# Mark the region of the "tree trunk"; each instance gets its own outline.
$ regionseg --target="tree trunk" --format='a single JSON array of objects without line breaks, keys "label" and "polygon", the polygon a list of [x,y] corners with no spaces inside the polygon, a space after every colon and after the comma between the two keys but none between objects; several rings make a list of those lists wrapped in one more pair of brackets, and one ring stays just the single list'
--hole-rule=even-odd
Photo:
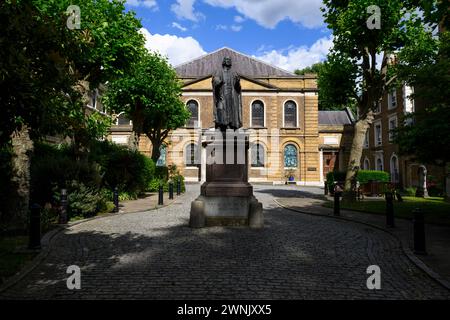
[{"label": "tree trunk", "polygon": [[13,171],[11,179],[13,189],[13,195],[9,209],[14,211],[10,213],[11,220],[10,224],[12,228],[25,229],[27,225],[30,200],[30,182],[31,178],[30,171],[30,157],[34,149],[33,141],[30,139],[29,130],[25,125],[21,129],[13,133],[11,137],[13,152],[12,167]]},{"label": "tree trunk", "polygon": [[152,146],[152,150],[151,159],[156,163],[160,157],[161,155],[160,146],[161,148],[161,141],[158,139],[151,139]]},{"label": "tree trunk", "polygon": [[344,199],[350,201],[356,200],[356,194],[355,190],[356,178],[357,171],[359,170],[361,161],[362,153],[364,145],[365,137],[367,131],[370,127],[373,121],[373,112],[369,111],[366,116],[360,119],[355,123],[354,132],[354,136],[351,149],[347,170],[344,192]]}]

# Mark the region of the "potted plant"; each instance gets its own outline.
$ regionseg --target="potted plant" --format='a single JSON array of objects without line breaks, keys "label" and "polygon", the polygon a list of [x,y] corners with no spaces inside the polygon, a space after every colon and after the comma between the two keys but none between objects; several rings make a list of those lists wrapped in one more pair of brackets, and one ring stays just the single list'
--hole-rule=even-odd
[{"label": "potted plant", "polygon": [[293,169],[288,169],[287,171],[286,169],[285,176],[287,180],[287,182],[291,182],[295,181],[295,178],[294,173],[295,173]]}]

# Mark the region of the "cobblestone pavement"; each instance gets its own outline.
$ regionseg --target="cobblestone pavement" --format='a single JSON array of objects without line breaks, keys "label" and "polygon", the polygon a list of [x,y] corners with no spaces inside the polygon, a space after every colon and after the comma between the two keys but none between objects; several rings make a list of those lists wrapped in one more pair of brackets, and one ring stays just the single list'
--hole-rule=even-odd
[{"label": "cobblestone pavement", "polygon": [[[0,298],[95,299],[302,299],[450,299],[450,292],[440,286],[418,269],[404,256],[398,243],[386,233],[356,223],[300,214],[280,208],[272,201],[278,192],[291,192],[285,187],[259,186],[255,188],[257,198],[264,204],[266,227],[261,231],[243,228],[210,228],[194,230],[187,227],[191,200],[199,193],[199,185],[189,186],[186,194],[178,199],[171,205],[158,210],[107,217],[90,221],[74,226],[60,233],[52,242],[52,249],[48,257],[35,269],[17,284],[2,294]],[[366,288],[367,267],[374,264],[380,265],[382,274],[381,290],[371,291]],[[81,266],[81,290],[69,291],[66,286],[66,270],[69,265]]]}]

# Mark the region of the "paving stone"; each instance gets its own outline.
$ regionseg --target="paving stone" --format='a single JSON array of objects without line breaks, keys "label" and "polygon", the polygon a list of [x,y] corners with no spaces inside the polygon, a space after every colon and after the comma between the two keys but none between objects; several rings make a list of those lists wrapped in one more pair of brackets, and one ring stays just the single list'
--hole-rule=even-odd
[{"label": "paving stone", "polygon": [[[190,203],[199,194],[199,186],[189,184],[186,194],[176,199],[172,205],[151,211],[117,215],[94,220],[74,226],[59,234],[52,242],[52,249],[45,261],[18,283],[0,295],[1,299],[190,299],[400,299],[450,299],[450,292],[430,278],[408,260],[396,240],[384,232],[355,223],[296,213],[278,207],[273,200],[277,195],[291,192],[285,187],[255,187],[256,198],[264,204],[265,228],[261,230],[219,227],[200,229],[192,229],[188,227]],[[382,289],[373,291],[366,288],[367,267],[373,264],[380,265],[382,276]],[[67,267],[74,264],[81,266],[81,290],[71,291],[66,288]]]}]

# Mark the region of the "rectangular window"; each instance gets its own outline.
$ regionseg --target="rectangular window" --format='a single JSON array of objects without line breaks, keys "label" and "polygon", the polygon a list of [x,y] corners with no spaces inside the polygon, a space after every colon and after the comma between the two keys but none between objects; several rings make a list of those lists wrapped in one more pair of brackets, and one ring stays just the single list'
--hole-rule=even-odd
[{"label": "rectangular window", "polygon": [[367,130],[365,136],[364,144],[364,148],[369,148],[369,130]]},{"label": "rectangular window", "polygon": [[379,101],[377,102],[375,102],[374,114],[379,114],[381,111],[381,103],[383,102]]},{"label": "rectangular window", "polygon": [[388,95],[388,109],[392,109],[397,107],[397,94],[396,89],[393,89]]},{"label": "rectangular window", "polygon": [[376,125],[375,123],[374,130],[375,146],[381,146],[382,144],[382,128],[381,123],[377,123]]},{"label": "rectangular window", "polygon": [[395,136],[395,132],[394,132],[397,127],[397,117],[395,116],[390,118],[389,119],[389,142],[391,142],[393,141]]}]

